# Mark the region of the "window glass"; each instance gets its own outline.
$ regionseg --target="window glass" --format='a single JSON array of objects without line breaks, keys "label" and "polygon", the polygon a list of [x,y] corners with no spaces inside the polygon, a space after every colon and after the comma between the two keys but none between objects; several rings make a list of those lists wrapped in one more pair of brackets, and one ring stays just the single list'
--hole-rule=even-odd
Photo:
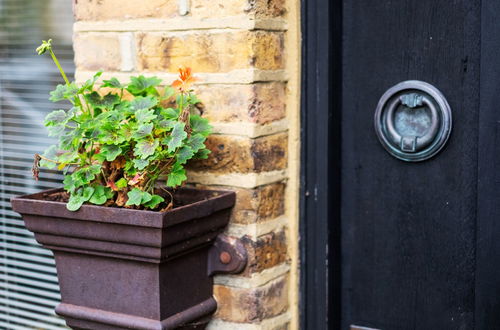
[{"label": "window glass", "polygon": [[32,234],[26,230],[20,217],[10,209],[10,200],[12,196],[36,192],[41,190],[61,186],[62,175],[58,172],[45,170],[41,172],[39,181],[34,180],[31,175],[34,154],[43,152],[45,148],[54,142],[47,134],[43,124],[44,117],[50,110],[65,108],[64,104],[55,104],[48,101],[49,93],[62,80],[49,55],[37,56],[34,50],[42,40],[52,38],[55,52],[71,80],[74,72],[73,53],[71,42],[73,17],[70,0],[0,0],[0,329],[66,329],[64,321],[55,315],[54,308],[59,302],[60,297],[54,262],[51,252],[42,248],[36,243]]}]

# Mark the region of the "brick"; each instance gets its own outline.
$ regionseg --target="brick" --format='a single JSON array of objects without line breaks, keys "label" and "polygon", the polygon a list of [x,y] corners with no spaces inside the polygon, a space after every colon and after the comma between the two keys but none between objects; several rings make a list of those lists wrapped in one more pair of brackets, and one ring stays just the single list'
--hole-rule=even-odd
[{"label": "brick", "polygon": [[244,173],[269,171],[285,169],[287,165],[287,133],[279,133],[277,134],[251,139],[245,137],[221,135],[212,135],[207,139],[206,146],[211,152],[207,160],[198,160],[191,162],[189,168],[196,171],[206,171],[222,173]]},{"label": "brick", "polygon": [[286,115],[286,84],[282,83],[273,82],[271,83],[254,84],[254,92],[255,96],[249,109],[249,115],[255,123],[264,124],[284,118]]},{"label": "brick", "polygon": [[284,230],[277,233],[271,233],[261,236],[255,242],[246,236],[242,240],[248,252],[248,263],[243,275],[250,275],[253,273],[258,273],[262,271],[278,265],[287,261],[288,260],[287,251],[287,238]]},{"label": "brick", "polygon": [[191,67],[195,72],[214,73],[228,72],[232,70],[254,68],[265,70],[276,70],[284,68],[284,58],[283,50],[284,46],[283,33],[277,32],[249,31],[237,31],[212,33],[203,32],[189,33],[181,32],[159,33],[154,32],[148,33],[137,33],[137,68],[142,71],[164,71],[173,73],[177,72],[178,67],[182,65]]},{"label": "brick", "polygon": [[257,214],[260,220],[263,220],[277,217],[284,214],[285,206],[285,191],[286,185],[283,183],[276,183],[260,187],[256,189],[257,193],[258,205],[257,210]]},{"label": "brick", "polygon": [[145,1],[141,0],[75,0],[74,12],[76,20],[102,21],[103,20],[123,20],[139,18],[172,18],[178,15],[178,2],[170,0],[149,0]]},{"label": "brick", "polygon": [[196,92],[205,105],[204,116],[213,122],[250,122],[260,124],[265,124],[282,119],[286,116],[286,87],[285,83],[277,82],[259,83],[247,85],[201,85],[196,87]]},{"label": "brick", "polygon": [[75,62],[76,66],[80,69],[93,71],[98,70],[119,70],[121,67],[121,60],[119,34],[113,33],[83,33],[81,34],[76,34],[74,38]]},{"label": "brick", "polygon": [[213,18],[220,17],[235,16],[245,14],[248,7],[248,0],[191,0],[191,5],[190,16],[197,18]]},{"label": "brick", "polygon": [[[178,1],[170,0],[125,0],[75,0],[75,17],[77,21],[95,21],[116,20],[139,19],[152,18],[163,19],[180,18],[179,11]],[[249,5],[248,0],[191,0],[190,12],[188,16],[201,19],[208,18],[218,18],[242,15],[257,14],[264,16],[275,16],[281,11],[279,2],[283,0],[271,0],[269,4]]]},{"label": "brick", "polygon": [[271,317],[276,316],[284,312],[288,309],[288,277],[284,276],[261,287],[246,289],[231,288],[218,285],[214,285],[214,294],[218,303],[218,309],[216,313],[216,317],[226,321],[245,323],[255,323]]},{"label": "brick", "polygon": [[285,208],[285,196],[286,184],[283,182],[279,182],[258,187],[254,189],[234,188],[223,186],[214,186],[196,185],[197,188],[204,189],[230,189],[236,192],[236,203],[232,211],[231,222],[235,224],[250,224],[257,223],[276,218],[284,214]]},{"label": "brick", "polygon": [[254,171],[258,172],[269,171],[286,168],[287,164],[287,145],[288,141],[286,133],[281,133],[279,134],[271,135],[255,139],[251,149],[251,154],[254,160]]},{"label": "brick", "polygon": [[257,31],[253,36],[254,45],[253,46],[253,54],[254,67],[263,70],[275,70],[284,68],[284,39],[282,33],[272,33],[261,31]]},{"label": "brick", "polygon": [[250,153],[252,143],[251,139],[240,137],[220,135],[212,135],[207,139],[206,146],[211,152],[208,159],[193,161],[190,164],[188,168],[199,171],[224,172],[236,172],[245,173],[252,172],[254,167],[252,156]]},{"label": "brick", "polygon": [[[94,21],[117,20],[140,19],[150,18],[163,19],[169,19],[182,17],[179,14],[178,1],[168,0],[150,0],[146,1],[138,0],[75,0],[74,12],[76,21]],[[217,18],[247,15],[245,16],[260,18],[269,18],[280,17],[286,14],[286,0],[214,0],[210,1],[204,0],[191,0],[190,12],[187,16],[200,19],[209,18]]]},{"label": "brick", "polygon": [[255,16],[259,18],[270,17],[279,17],[285,15],[287,11],[286,8],[286,0],[249,0],[249,5],[247,9],[248,12],[254,13]]}]

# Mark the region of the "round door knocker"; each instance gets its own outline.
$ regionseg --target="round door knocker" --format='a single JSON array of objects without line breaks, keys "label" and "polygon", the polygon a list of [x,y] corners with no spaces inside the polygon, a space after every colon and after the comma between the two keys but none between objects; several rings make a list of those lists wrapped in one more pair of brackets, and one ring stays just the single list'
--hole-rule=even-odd
[{"label": "round door knocker", "polygon": [[426,160],[434,156],[444,147],[451,133],[452,119],[450,106],[442,93],[432,85],[421,81],[405,81],[392,87],[384,93],[377,106],[375,116],[375,130],[380,141],[386,150],[395,157],[404,161],[415,162]]}]

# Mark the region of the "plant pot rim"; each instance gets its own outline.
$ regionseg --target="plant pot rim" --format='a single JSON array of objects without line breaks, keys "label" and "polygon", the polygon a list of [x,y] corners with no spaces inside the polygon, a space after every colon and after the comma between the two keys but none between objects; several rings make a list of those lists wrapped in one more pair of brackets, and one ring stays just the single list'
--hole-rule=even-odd
[{"label": "plant pot rim", "polygon": [[189,196],[198,196],[192,202],[175,208],[165,212],[132,209],[94,205],[84,205],[77,211],[71,211],[67,210],[65,202],[43,200],[43,196],[48,193],[52,193],[62,191],[62,188],[55,188],[32,194],[18,196],[11,198],[11,202],[13,210],[24,215],[32,215],[63,218],[121,224],[125,225],[158,228],[166,228],[177,224],[189,219],[201,218],[209,215],[213,213],[233,206],[235,202],[235,192],[227,190],[215,190],[188,188],[180,188],[177,192]]}]

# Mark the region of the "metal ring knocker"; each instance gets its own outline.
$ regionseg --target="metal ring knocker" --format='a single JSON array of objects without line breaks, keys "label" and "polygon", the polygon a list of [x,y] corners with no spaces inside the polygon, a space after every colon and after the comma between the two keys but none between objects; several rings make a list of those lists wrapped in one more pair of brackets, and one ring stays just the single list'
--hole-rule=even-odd
[{"label": "metal ring knocker", "polygon": [[[422,81],[405,81],[391,88],[383,95],[379,102],[375,115],[375,127],[379,140],[388,152],[395,157],[402,160],[413,162],[425,160],[433,156],[443,148],[449,137],[451,130],[451,110],[448,103],[442,93],[433,86]],[[395,124],[397,113],[401,119]]]},{"label": "metal ring knocker", "polygon": [[429,145],[438,133],[439,119],[438,113],[432,102],[426,97],[422,97],[422,104],[423,104],[429,107],[431,114],[431,125],[423,136],[401,136],[394,127],[394,113],[397,106],[404,104],[403,100],[404,96],[402,96],[392,102],[387,111],[386,121],[387,131],[393,143],[400,144],[400,150],[407,152],[415,152]]}]

